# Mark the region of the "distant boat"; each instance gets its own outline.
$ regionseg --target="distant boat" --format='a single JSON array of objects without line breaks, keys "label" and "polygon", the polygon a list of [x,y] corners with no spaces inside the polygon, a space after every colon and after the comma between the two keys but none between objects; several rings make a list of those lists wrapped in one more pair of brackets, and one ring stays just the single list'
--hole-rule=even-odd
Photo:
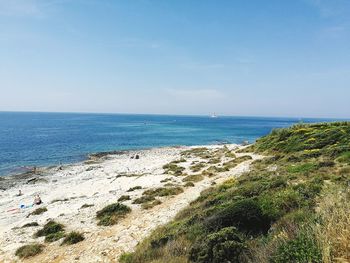
[{"label": "distant boat", "polygon": [[209,116],[212,118],[218,118],[218,116],[214,113]]}]

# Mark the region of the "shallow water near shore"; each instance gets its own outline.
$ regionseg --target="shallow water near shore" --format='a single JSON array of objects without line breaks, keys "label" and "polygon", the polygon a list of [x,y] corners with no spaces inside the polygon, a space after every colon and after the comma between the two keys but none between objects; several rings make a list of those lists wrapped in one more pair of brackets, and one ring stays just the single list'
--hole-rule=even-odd
[{"label": "shallow water near shore", "polygon": [[[224,143],[241,143],[245,141],[253,142],[258,138],[267,134],[274,128],[289,126],[300,121],[300,119],[286,118],[238,117],[225,117],[211,118],[207,116],[181,116],[147,115],[108,114],[45,113],[21,112],[0,112],[0,175],[24,172],[29,167],[55,165],[62,163],[72,163],[84,160],[89,153],[119,150],[144,149],[155,147],[182,145],[200,145]],[[328,119],[303,119],[302,122],[309,122],[332,121]]]}]

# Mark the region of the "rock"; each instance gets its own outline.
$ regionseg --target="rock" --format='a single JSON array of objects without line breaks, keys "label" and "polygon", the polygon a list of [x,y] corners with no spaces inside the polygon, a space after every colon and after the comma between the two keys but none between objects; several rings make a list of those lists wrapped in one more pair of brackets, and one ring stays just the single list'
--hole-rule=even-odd
[{"label": "rock", "polygon": [[135,156],[135,159],[139,159],[140,157],[137,153]]}]

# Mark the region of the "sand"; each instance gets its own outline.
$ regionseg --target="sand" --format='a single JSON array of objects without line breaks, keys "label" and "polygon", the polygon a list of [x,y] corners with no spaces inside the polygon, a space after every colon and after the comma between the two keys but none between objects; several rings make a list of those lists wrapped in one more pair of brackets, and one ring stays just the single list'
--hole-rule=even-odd
[{"label": "sand", "polygon": [[[213,177],[208,177],[191,187],[183,188],[184,192],[179,195],[159,198],[163,203],[148,210],[142,209],[140,205],[132,204],[132,200],[142,195],[145,190],[156,187],[162,187],[167,182],[160,182],[167,178],[171,178],[171,184],[184,185],[182,181],[183,177],[169,175],[164,173],[163,165],[181,158],[181,152],[197,147],[167,147],[147,150],[131,151],[111,155],[105,154],[89,161],[59,168],[52,168],[48,174],[31,183],[24,179],[8,189],[0,190],[0,262],[22,262],[14,255],[17,248],[26,244],[37,242],[45,244],[44,253],[24,261],[26,262],[117,262],[120,255],[124,252],[129,252],[155,228],[170,221],[176,214],[199,196],[201,192],[214,184],[218,184],[230,177],[235,177],[249,170],[249,166],[252,161],[262,157],[254,154],[236,154],[237,156],[249,155],[254,159],[243,162],[228,172],[222,172]],[[77,244],[69,246],[60,246],[61,241],[50,243],[44,243],[43,238],[34,238],[33,234],[45,224],[50,218],[65,225],[66,231],[79,231],[84,233],[85,240]],[[109,204],[116,202],[121,195],[130,194],[131,201],[122,202],[132,208],[132,212],[116,225],[112,226],[97,226],[96,212]],[[22,204],[31,205],[36,194],[40,195],[43,201],[43,205],[8,211],[17,208]],[[200,157],[186,157],[186,162],[178,164],[186,168],[187,174],[192,174],[189,169],[193,161],[204,161]],[[38,207],[46,207],[47,211],[39,215],[28,215]],[[41,226],[35,227],[21,228],[25,223],[36,222]],[[206,147],[212,151],[224,148],[221,144]],[[230,150],[234,151],[243,147],[236,145],[226,145]],[[140,190],[130,192],[126,191],[133,186],[143,186]],[[23,192],[23,196],[16,196],[20,188]],[[231,159],[227,157],[223,157],[221,163]],[[86,208],[81,208],[85,204],[94,205]],[[134,158],[138,154],[138,159]]]}]

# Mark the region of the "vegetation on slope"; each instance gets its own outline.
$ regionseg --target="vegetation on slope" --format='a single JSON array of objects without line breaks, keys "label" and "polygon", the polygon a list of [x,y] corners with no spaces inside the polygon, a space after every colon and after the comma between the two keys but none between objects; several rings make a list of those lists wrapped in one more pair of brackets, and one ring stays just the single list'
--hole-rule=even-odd
[{"label": "vegetation on slope", "polygon": [[[251,171],[234,180],[230,179],[223,184],[204,191],[199,198],[187,208],[179,213],[173,221],[159,228],[138,245],[134,253],[122,255],[121,261],[125,263],[158,262],[180,263],[189,262],[205,263],[216,262],[345,262],[350,259],[350,207],[349,203],[350,195],[348,188],[350,171],[350,123],[324,123],[326,124],[297,125],[290,128],[275,130],[248,149],[269,156],[253,163]],[[205,149],[195,154],[205,155]]]}]

